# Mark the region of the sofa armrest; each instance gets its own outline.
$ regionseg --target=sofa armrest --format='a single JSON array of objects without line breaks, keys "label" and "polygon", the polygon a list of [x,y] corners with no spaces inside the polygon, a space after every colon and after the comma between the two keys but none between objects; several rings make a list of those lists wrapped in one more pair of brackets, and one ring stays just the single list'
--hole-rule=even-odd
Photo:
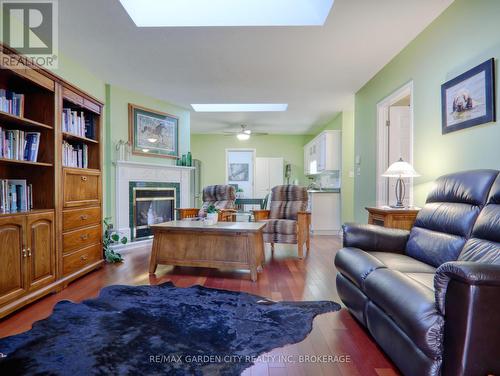
[{"label": "sofa armrest", "polygon": [[445,317],[444,333],[443,376],[460,375],[477,375],[500,374],[500,362],[498,362],[498,349],[500,345],[500,337],[497,332],[500,327],[500,298],[500,265],[486,264],[460,261],[443,263],[437,270],[434,281],[437,309]]},{"label": "sofa armrest", "polygon": [[264,220],[269,219],[270,211],[271,210],[253,210],[254,217],[254,221],[257,222],[261,220]]},{"label": "sofa armrest", "polygon": [[448,287],[452,280],[461,282],[467,285],[483,285],[498,286],[498,291],[500,295],[500,265],[462,261],[460,261],[443,263],[436,271],[434,282],[436,301],[439,310],[444,316],[446,309],[445,301]]},{"label": "sofa armrest", "polygon": [[393,229],[374,225],[360,224],[348,224],[343,224],[343,246],[346,247],[359,248],[365,251],[378,251],[399,253],[403,253],[406,247],[410,232],[405,230]]}]

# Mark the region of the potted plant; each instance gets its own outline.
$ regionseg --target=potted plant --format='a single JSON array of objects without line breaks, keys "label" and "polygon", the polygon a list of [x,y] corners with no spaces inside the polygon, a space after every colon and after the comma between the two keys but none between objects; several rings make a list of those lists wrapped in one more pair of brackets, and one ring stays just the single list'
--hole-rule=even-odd
[{"label": "potted plant", "polygon": [[219,210],[212,204],[211,204],[207,207],[206,212],[207,213],[205,223],[209,225],[213,225],[217,223],[218,222]]},{"label": "potted plant", "polygon": [[111,263],[115,263],[122,262],[123,258],[120,253],[114,251],[111,246],[118,243],[125,244],[128,242],[127,237],[120,237],[120,235],[113,230],[113,225],[110,221],[110,218],[105,218],[103,221],[104,225],[104,229],[103,244],[104,255],[106,262]]},{"label": "potted plant", "polygon": [[237,190],[236,188],[236,198],[242,198],[244,190],[242,188],[238,188]]}]

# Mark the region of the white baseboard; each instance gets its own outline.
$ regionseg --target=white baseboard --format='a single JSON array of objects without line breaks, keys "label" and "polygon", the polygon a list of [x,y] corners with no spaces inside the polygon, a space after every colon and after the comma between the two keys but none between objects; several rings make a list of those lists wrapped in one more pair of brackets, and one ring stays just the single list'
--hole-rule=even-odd
[{"label": "white baseboard", "polygon": [[116,244],[111,246],[112,249],[121,253],[125,253],[133,251],[133,250],[138,248],[149,247],[152,245],[152,240],[154,239],[144,239],[146,240],[141,240],[132,242],[125,244]]},{"label": "white baseboard", "polygon": [[316,236],[341,236],[341,230],[311,230],[311,235]]}]

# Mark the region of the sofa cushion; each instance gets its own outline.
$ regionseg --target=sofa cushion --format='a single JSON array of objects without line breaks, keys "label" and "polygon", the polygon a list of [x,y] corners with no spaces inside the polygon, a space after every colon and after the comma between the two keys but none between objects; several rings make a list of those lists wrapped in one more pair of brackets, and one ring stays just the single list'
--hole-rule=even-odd
[{"label": "sofa cushion", "polygon": [[307,210],[308,198],[308,193],[306,188],[295,185],[282,185],[280,186],[276,186],[272,188],[271,196],[270,213],[269,217],[273,219],[285,219],[296,220],[299,212]]},{"label": "sofa cushion", "polygon": [[381,261],[369,253],[357,248],[343,248],[337,252],[335,259],[335,265],[338,271],[346,277],[359,288],[363,290],[364,280],[373,270],[387,267]]},{"label": "sofa cushion", "polygon": [[293,244],[297,244],[298,240],[296,234],[290,234],[270,233],[264,233],[263,235],[263,239],[265,243],[280,243]]},{"label": "sofa cushion", "polygon": [[263,233],[276,233],[292,235],[292,234],[296,234],[297,230],[297,223],[295,220],[277,219],[269,219],[267,220],[261,221],[267,223],[263,229]]},{"label": "sofa cushion", "polygon": [[430,289],[434,291],[434,281],[435,273],[416,273],[410,272],[412,273],[404,273],[406,276],[420,283]]},{"label": "sofa cushion", "polygon": [[437,359],[442,355],[444,319],[437,309],[433,290],[429,288],[422,283],[398,271],[381,268],[374,271],[368,275],[364,282],[366,295],[392,319],[423,352],[430,357]]},{"label": "sofa cushion", "polygon": [[466,241],[465,237],[429,230],[424,228],[414,227],[411,232],[409,241],[407,247],[407,255],[435,267],[438,267],[442,264],[449,261],[455,261],[458,257],[464,246]]},{"label": "sofa cushion", "polygon": [[486,202],[492,186],[498,174],[496,170],[474,170],[446,175],[437,179],[433,188],[428,196],[425,207],[419,212],[407,245],[405,254],[436,267],[446,262],[457,260],[467,240],[470,236],[475,222],[482,208]]},{"label": "sofa cushion", "polygon": [[493,185],[486,205],[481,212],[474,226],[472,233],[472,238],[468,240],[464,248],[459,257],[459,261],[471,261],[494,264],[500,265],[500,174]]},{"label": "sofa cushion", "polygon": [[434,273],[435,268],[431,266],[407,256],[395,253],[387,252],[366,252],[360,249],[348,247],[338,251],[335,260],[336,269],[362,290],[364,290],[364,281],[368,275],[376,269],[385,268],[393,269],[403,272],[426,273]]},{"label": "sofa cushion", "polygon": [[428,273],[433,273],[435,270],[435,268],[429,265],[405,255],[387,252],[371,252],[370,254],[377,259],[383,263],[387,268],[403,272]]}]

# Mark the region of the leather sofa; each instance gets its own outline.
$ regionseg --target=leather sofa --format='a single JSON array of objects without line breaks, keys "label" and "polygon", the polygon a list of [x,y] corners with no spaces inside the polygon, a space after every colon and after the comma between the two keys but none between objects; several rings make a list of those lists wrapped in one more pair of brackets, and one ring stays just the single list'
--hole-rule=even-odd
[{"label": "leather sofa", "polygon": [[336,254],[335,264],[338,271],[336,283],[339,296],[355,318],[365,327],[404,375],[479,375],[500,374],[500,173],[495,170],[476,170],[447,175],[437,179],[411,231],[399,230],[370,225],[345,224],[343,228],[343,248]]}]

